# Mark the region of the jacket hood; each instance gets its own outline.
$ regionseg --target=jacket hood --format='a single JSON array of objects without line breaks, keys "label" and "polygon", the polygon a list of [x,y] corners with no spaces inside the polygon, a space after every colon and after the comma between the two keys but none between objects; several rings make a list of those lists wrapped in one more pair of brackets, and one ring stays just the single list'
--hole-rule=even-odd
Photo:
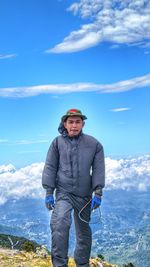
[{"label": "jacket hood", "polygon": [[58,129],[58,131],[61,135],[65,137],[66,135],[67,137],[68,133],[62,122],[60,122]]}]

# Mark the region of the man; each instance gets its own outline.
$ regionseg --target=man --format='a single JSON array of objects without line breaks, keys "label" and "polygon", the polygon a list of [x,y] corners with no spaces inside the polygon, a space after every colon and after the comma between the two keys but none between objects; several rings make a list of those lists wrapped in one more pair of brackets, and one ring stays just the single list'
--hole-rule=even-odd
[{"label": "man", "polygon": [[[87,135],[82,132],[82,128],[84,127],[84,120],[88,118],[78,109],[70,109],[62,118],[58,130],[62,134],[54,139],[48,151],[42,177],[42,184],[46,191],[46,195],[45,202],[48,209],[53,210],[51,218],[52,247],[51,252],[53,267],[68,267],[68,251],[69,231],[71,224],[71,214],[73,210],[76,233],[76,246],[74,254],[74,257],[77,267],[89,267],[89,261],[91,249],[91,230],[89,225],[91,210],[100,206],[101,202],[102,190],[105,183],[105,171],[103,147],[94,137]],[[55,189],[55,202],[53,195]],[[92,197],[93,192],[94,192],[94,196]]]}]

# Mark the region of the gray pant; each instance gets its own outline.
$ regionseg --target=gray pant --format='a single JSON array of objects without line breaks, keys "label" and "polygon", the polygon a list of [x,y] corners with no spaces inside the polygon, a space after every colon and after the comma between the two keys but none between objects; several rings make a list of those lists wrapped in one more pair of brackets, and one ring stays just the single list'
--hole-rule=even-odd
[{"label": "gray pant", "polygon": [[[55,206],[54,210],[52,213],[50,227],[51,225],[52,243],[51,254],[52,258],[52,262],[54,267],[68,267],[68,255],[69,235],[69,231],[71,224],[71,215],[72,209],[74,212],[74,218],[76,233],[76,246],[74,254],[74,258],[77,266],[89,267],[89,261],[91,249],[91,240],[92,242],[91,234],[91,230],[89,224],[82,221],[81,220],[78,215],[79,212],[89,199],[82,198],[69,194],[61,193],[57,194]],[[90,205],[88,205],[83,212],[82,216],[86,221],[90,221],[90,216],[91,210]]]}]

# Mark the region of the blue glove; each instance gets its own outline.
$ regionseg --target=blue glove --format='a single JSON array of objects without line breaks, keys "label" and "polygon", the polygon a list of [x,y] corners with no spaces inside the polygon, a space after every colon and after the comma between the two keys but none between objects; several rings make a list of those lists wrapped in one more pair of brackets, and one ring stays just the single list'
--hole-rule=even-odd
[{"label": "blue glove", "polygon": [[98,208],[101,204],[101,197],[94,196],[92,199],[91,204],[91,210]]},{"label": "blue glove", "polygon": [[47,195],[45,198],[45,202],[47,209],[52,210],[54,207],[54,199],[53,195]]}]

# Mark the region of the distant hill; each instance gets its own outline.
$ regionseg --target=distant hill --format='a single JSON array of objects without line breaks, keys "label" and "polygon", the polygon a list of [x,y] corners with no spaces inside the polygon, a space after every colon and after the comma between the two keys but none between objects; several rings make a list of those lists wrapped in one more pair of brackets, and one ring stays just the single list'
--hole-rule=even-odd
[{"label": "distant hill", "polygon": [[27,238],[15,236],[12,235],[0,234],[0,247],[2,248],[15,249],[20,251],[23,250],[32,251],[36,251],[36,248],[41,247],[39,244],[34,241],[26,239]]}]

